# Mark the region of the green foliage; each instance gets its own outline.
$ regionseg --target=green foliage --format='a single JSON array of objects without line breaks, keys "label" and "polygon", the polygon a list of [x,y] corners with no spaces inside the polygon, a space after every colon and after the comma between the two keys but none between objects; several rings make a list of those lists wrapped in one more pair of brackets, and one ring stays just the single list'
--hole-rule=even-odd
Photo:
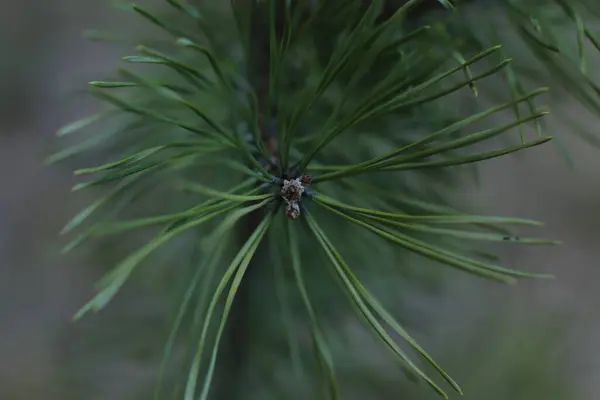
[{"label": "green foliage", "polygon": [[[556,241],[518,236],[511,226],[540,226],[528,219],[471,215],[448,204],[448,188],[462,182],[460,171],[472,171],[477,162],[514,153],[549,142],[540,122],[548,113],[533,102],[559,83],[588,108],[598,113],[597,88],[587,69],[586,43],[599,44],[583,15],[599,15],[588,1],[512,1],[474,6],[478,12],[489,7],[490,25],[469,22],[470,5],[439,1],[443,7],[422,15],[413,0],[396,7],[387,1],[231,1],[231,7],[210,2],[196,5],[170,0],[167,9],[136,6],[121,7],[151,22],[165,36],[135,46],[137,54],[124,57],[116,79],[90,82],[90,93],[109,105],[109,110],[62,127],[58,135],[67,138],[89,129],[90,136],[55,154],[49,161],[59,161],[86,151],[99,156],[101,165],[77,169],[75,174],[92,177],[73,189],[106,188],[100,198],[74,217],[63,233],[81,232],[65,249],[70,250],[94,237],[118,234],[125,238],[138,230],[155,228],[154,236],[115,267],[99,282],[98,293],[75,317],[103,309],[136,273],[144,274],[143,264],[156,259],[162,250],[175,260],[182,250],[173,246],[179,240],[198,258],[194,268],[180,268],[186,288],[172,290],[181,299],[164,352],[160,375],[166,371],[185,327],[189,334],[189,344],[173,378],[174,392],[185,399],[208,398],[216,375],[221,343],[236,330],[246,330],[250,341],[252,328],[285,325],[284,329],[266,328],[254,345],[288,339],[298,382],[305,382],[312,399],[321,385],[329,398],[340,398],[336,375],[337,365],[324,326],[335,326],[343,292],[363,324],[397,359],[407,375],[418,377],[446,398],[446,391],[406,350],[415,351],[459,394],[462,389],[417,343],[374,291],[378,277],[412,286],[436,280],[435,270],[419,271],[427,260],[500,282],[515,283],[518,278],[548,278],[544,275],[502,267],[469,241],[549,245]],[[476,96],[484,96],[481,81],[502,75],[507,96],[495,106],[465,114],[451,107],[467,87]],[[528,48],[525,57],[535,56],[554,78],[538,89],[525,90],[533,81],[508,44],[514,31]],[[578,49],[576,57],[563,50],[557,31],[573,20]],[[250,327],[232,317],[240,307],[253,316]],[[309,342],[297,339],[297,325],[308,326]],[[157,399],[167,394],[166,381],[161,377],[155,393]],[[516,112],[510,122],[493,122],[507,110]],[[320,367],[323,379],[306,372],[311,362]],[[258,359],[237,361],[258,367]],[[160,68],[160,73],[144,72],[148,66]],[[316,360],[304,357],[312,347]],[[411,254],[422,257],[414,267]],[[524,130],[531,122],[536,133]],[[272,313],[274,303],[282,312]]]}]

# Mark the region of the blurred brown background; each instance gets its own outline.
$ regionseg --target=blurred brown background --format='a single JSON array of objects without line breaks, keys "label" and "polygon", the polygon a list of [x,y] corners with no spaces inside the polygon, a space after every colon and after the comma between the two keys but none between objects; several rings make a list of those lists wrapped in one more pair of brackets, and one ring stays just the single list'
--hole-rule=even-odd
[{"label": "blurred brown background", "polygon": [[[56,238],[63,225],[87,200],[83,196],[70,194],[73,178],[65,167],[44,167],[43,159],[53,147],[54,133],[62,123],[83,115],[91,106],[68,94],[111,68],[123,54],[119,48],[86,42],[81,35],[82,29],[114,26],[120,17],[102,1],[57,0],[48,2],[36,0],[4,1],[0,10],[0,37],[2,52],[0,65],[0,399],[66,399],[62,386],[69,380],[55,378],[60,371],[65,333],[71,329],[70,317],[90,294],[96,274],[89,266],[90,261],[59,257]],[[505,159],[486,162],[482,167],[483,189],[469,193],[478,207],[502,215],[513,215],[546,221],[545,236],[564,240],[561,248],[537,248],[515,247],[506,255],[508,264],[556,273],[557,281],[528,282],[515,288],[478,285],[472,280],[457,280],[455,288],[438,304],[427,311],[433,320],[437,313],[436,331],[442,344],[445,331],[468,329],[467,321],[477,321],[477,317],[509,304],[525,322],[538,313],[567,316],[568,330],[567,352],[569,373],[583,390],[583,400],[600,398],[600,350],[596,341],[600,333],[600,295],[595,289],[600,273],[597,267],[600,236],[600,153],[576,139],[568,141],[576,162],[574,171],[569,169],[551,145],[537,148],[513,162]],[[114,379],[106,382],[101,395],[86,398],[130,399],[131,388],[143,380],[146,373],[120,365]],[[594,132],[600,122],[587,117],[577,106],[568,106]]]}]

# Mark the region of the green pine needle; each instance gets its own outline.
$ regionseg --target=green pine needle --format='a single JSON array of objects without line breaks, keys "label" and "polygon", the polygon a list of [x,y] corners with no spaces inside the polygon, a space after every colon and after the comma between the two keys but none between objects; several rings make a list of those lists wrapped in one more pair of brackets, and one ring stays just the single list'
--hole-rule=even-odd
[{"label": "green pine needle", "polygon": [[[405,354],[389,335],[364,302],[364,297],[370,298],[370,295],[366,296],[362,292],[362,286],[357,287],[358,281],[339,254],[331,244],[310,213],[307,217],[308,223],[315,236],[330,260],[335,269],[335,273],[342,282],[358,313],[365,319],[367,323],[389,348],[405,363],[437,392],[445,398],[448,398],[445,392],[412,362],[409,357]],[[452,381],[450,381],[458,392],[461,393],[460,388]]]}]

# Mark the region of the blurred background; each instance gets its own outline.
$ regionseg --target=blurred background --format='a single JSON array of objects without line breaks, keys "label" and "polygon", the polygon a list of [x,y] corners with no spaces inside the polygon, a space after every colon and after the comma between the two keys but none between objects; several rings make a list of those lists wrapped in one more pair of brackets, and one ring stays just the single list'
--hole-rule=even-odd
[{"label": "blurred background", "polygon": [[[92,198],[69,192],[74,180],[68,166],[44,166],[44,159],[56,146],[54,133],[63,123],[83,116],[95,107],[72,93],[111,69],[124,53],[121,47],[87,42],[81,35],[82,29],[116,27],[137,31],[136,21],[110,10],[105,1],[56,0],[49,2],[35,0],[3,1],[0,14],[0,94],[0,399],[14,400],[55,399],[119,399],[142,398],[155,377],[157,361],[152,354],[153,345],[162,348],[162,341],[150,344],[119,341],[119,328],[102,326],[92,319],[72,324],[71,316],[93,292],[93,282],[99,277],[98,260],[85,255],[61,257],[59,232],[69,218]],[[600,398],[600,350],[596,340],[600,335],[600,294],[597,290],[600,223],[600,153],[571,135],[565,135],[576,165],[570,169],[553,146],[540,146],[517,158],[501,158],[482,163],[482,187],[469,190],[465,199],[479,210],[500,215],[511,215],[545,221],[544,236],[560,239],[565,244],[555,248],[513,247],[503,257],[509,266],[523,266],[557,275],[557,281],[527,281],[515,287],[501,287],[453,273],[440,294],[410,298],[410,309],[426,327],[420,338],[423,346],[463,385],[468,399],[558,399],[589,400]],[[154,313],[161,308],[141,291],[128,304],[128,312],[135,314],[141,330],[155,327]],[[100,355],[88,346],[76,346],[83,333],[100,329],[111,330]],[[600,122],[584,113],[577,104],[560,103],[560,108],[594,133]],[[409,394],[409,399],[431,398],[427,395]],[[379,375],[393,380],[391,371]],[[380,398],[399,398],[395,396],[382,394]]]}]

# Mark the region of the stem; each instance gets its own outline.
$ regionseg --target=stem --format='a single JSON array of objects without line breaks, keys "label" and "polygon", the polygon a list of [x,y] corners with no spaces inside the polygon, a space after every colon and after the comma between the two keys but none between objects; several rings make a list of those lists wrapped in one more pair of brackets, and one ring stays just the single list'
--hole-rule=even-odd
[{"label": "stem", "polygon": [[[255,288],[260,288],[265,275],[263,267],[268,266],[259,261],[265,259],[266,250],[264,241],[250,264],[233,303],[223,342],[223,356],[219,376],[219,384],[217,388],[215,398],[232,400],[247,397],[243,390],[248,384],[247,377],[252,349],[251,342],[260,339],[252,333],[255,328],[253,322],[257,320],[252,311]],[[272,132],[268,128],[272,110],[268,110],[269,70],[269,40],[267,2],[260,4],[253,0],[237,1],[237,6],[246,9],[251,19],[249,49],[247,56],[249,82],[251,82],[258,101],[258,109],[260,117],[259,123],[262,139],[270,154],[276,156],[277,149],[273,147],[271,139]],[[264,211],[260,210],[249,215],[240,230],[239,242],[243,244],[262,220]]]}]

